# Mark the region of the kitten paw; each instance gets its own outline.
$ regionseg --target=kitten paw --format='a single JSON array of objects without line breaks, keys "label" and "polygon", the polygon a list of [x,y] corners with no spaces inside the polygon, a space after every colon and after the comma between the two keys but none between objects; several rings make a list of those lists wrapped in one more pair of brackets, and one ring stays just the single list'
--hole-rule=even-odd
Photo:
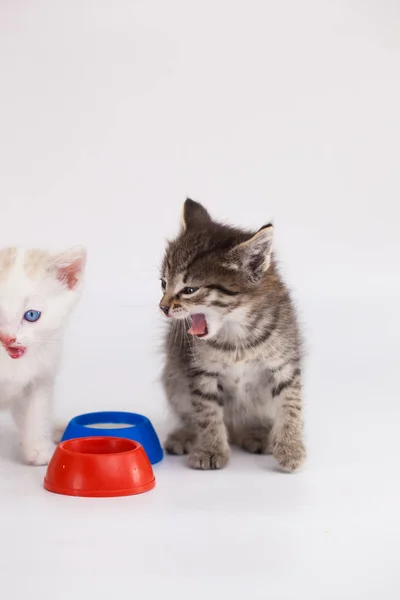
[{"label": "kitten paw", "polygon": [[296,441],[287,443],[281,442],[274,443],[273,454],[280,466],[287,472],[293,472],[300,468],[306,457],[306,451],[302,441]]},{"label": "kitten paw", "polygon": [[195,435],[189,430],[184,428],[182,428],[175,431],[168,436],[164,446],[165,450],[168,454],[175,455],[183,455],[189,453],[193,445],[195,439]]},{"label": "kitten paw", "polygon": [[238,437],[238,445],[243,449],[248,452],[258,454],[271,454],[272,452],[269,433],[270,433],[270,429],[266,428],[254,428],[244,432]]},{"label": "kitten paw", "polygon": [[208,450],[203,448],[196,448],[189,455],[189,466],[194,469],[203,470],[212,470],[224,468],[229,459],[230,454],[229,449]]},{"label": "kitten paw", "polygon": [[31,465],[38,466],[42,466],[48,464],[54,452],[56,446],[51,442],[47,440],[38,440],[27,445],[23,445],[22,448],[24,458],[26,462]]}]

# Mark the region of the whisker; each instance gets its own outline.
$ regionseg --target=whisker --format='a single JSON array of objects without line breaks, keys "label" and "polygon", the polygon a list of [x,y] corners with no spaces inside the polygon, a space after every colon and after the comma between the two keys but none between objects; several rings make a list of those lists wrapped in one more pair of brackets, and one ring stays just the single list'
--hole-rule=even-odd
[{"label": "whisker", "polygon": [[182,344],[183,346],[185,340],[184,336],[185,332],[185,329],[183,321],[179,321],[180,337],[180,348],[182,348]]},{"label": "whisker", "polygon": [[193,337],[188,332],[189,327],[190,329],[191,323],[191,319],[187,317],[185,320],[186,327],[185,328],[185,333],[189,349],[193,357],[195,356],[195,341]]},{"label": "whisker", "polygon": [[177,332],[178,328],[176,323],[174,322],[171,323],[172,330],[171,337],[173,337],[172,350],[174,350],[176,346],[177,338]]},{"label": "whisker", "polygon": [[130,305],[124,304],[120,306],[126,308],[124,307],[143,308],[153,306],[152,304],[142,305]]}]

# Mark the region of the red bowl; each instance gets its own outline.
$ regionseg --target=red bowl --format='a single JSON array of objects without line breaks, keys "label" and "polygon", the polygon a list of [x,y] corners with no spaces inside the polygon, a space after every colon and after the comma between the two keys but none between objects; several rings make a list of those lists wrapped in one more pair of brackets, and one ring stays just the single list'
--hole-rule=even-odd
[{"label": "red bowl", "polygon": [[155,485],[155,479],[151,464],[142,446],[131,439],[108,437],[92,437],[72,439],[59,444],[49,464],[44,482],[45,489],[51,492],[66,495],[96,497],[124,496],[142,493],[151,490]]}]

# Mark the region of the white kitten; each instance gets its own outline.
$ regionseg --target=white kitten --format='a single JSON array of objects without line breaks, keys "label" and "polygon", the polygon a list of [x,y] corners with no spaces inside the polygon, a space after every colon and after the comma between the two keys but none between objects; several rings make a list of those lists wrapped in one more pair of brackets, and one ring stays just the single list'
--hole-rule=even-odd
[{"label": "white kitten", "polygon": [[23,455],[26,462],[36,465],[47,464],[54,450],[52,441],[51,422],[52,392],[60,355],[63,330],[69,314],[79,297],[81,290],[86,254],[81,247],[53,256],[43,250],[7,248],[0,251],[0,408],[10,407],[20,432]]}]

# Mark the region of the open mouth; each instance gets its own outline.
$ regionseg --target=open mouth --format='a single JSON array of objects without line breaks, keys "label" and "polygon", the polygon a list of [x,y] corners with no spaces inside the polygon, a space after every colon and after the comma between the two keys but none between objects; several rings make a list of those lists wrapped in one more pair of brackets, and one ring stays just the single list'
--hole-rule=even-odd
[{"label": "open mouth", "polygon": [[206,336],[208,334],[208,330],[206,318],[204,314],[200,313],[191,315],[192,324],[188,332],[190,334],[199,338]]},{"label": "open mouth", "polygon": [[26,349],[27,348],[23,347],[19,346],[21,347],[10,347],[6,348],[6,350],[11,358],[13,359],[17,359],[19,358],[25,353]]}]

